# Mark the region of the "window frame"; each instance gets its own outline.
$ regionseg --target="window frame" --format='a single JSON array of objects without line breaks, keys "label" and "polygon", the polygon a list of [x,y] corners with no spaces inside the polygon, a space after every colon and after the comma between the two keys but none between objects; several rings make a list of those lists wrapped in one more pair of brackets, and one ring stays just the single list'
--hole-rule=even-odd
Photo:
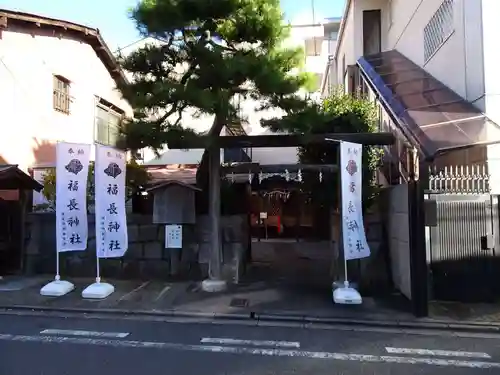
[{"label": "window frame", "polygon": [[54,74],[53,77],[53,109],[58,112],[68,115],[71,113],[71,105],[72,101],[71,92],[71,81],[62,75]]},{"label": "window frame", "polygon": [[309,38],[305,39],[304,44],[304,50],[306,57],[310,57],[321,56],[321,52],[323,39],[318,37],[311,37],[313,38]]},{"label": "window frame", "polygon": [[[124,118],[124,111],[110,103],[101,98],[97,98],[95,107],[94,122],[94,142],[102,145],[116,147],[117,138],[120,129],[120,125]],[[102,132],[100,129],[99,119],[104,120],[98,114],[99,109],[105,112],[107,116],[105,126],[105,130],[106,134],[104,138],[101,136]],[[112,135],[110,131],[113,127],[116,132],[114,143],[112,140]],[[110,120],[112,115],[117,121],[115,126]]]}]

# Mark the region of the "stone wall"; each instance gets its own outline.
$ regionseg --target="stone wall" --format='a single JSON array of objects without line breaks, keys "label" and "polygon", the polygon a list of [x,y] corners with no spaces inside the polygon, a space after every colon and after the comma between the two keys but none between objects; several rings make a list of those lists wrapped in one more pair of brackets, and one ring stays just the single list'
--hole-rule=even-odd
[{"label": "stone wall", "polygon": [[[383,219],[380,212],[366,214],[364,217],[364,225],[367,239],[371,253],[370,257],[358,260],[348,261],[348,271],[349,279],[357,283],[361,289],[363,293],[386,293],[391,287],[388,263],[388,249],[384,240],[383,227]],[[331,220],[333,225],[332,229],[333,255],[331,270],[332,275],[335,280],[343,280],[344,272],[343,256],[339,252],[339,248],[338,244],[340,219],[338,214],[334,214]]]},{"label": "stone wall", "polygon": [[387,235],[391,262],[392,277],[395,287],[404,295],[411,300],[411,280],[410,257],[410,235],[409,220],[408,197],[408,184],[402,184],[388,188],[388,231]]},{"label": "stone wall", "polygon": [[[185,277],[189,279],[206,277],[208,272],[210,230],[208,216],[199,216],[195,225],[183,225],[183,249],[164,249],[165,229],[164,225],[152,224],[152,216],[131,214],[127,216],[128,228],[129,246],[124,258],[108,259],[100,259],[100,266],[102,277],[125,278],[167,278],[171,276]],[[56,233],[54,213],[32,213],[27,218],[24,256],[24,272],[30,274],[51,274],[55,273],[56,257]],[[238,282],[248,246],[248,228],[246,215],[222,216],[223,262],[223,270],[226,278]],[[88,215],[89,239],[86,251],[61,253],[60,260],[61,274],[65,277],[92,277],[96,274],[95,243],[95,215]]]}]

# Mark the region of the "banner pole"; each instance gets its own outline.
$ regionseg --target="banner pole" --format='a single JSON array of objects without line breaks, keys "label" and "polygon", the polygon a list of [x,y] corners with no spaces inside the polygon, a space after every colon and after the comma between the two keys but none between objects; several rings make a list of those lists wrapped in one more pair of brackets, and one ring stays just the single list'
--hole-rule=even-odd
[{"label": "banner pole", "polygon": [[[344,236],[343,225],[344,221],[343,212],[343,199],[344,199],[342,191],[342,171],[339,167],[339,189],[340,193],[339,210],[340,219],[339,236],[339,243],[343,258],[344,262],[344,286],[349,287],[348,277],[347,258],[345,252]],[[342,151],[341,153],[342,145],[343,141],[338,141],[338,163],[340,167],[342,164],[341,157]]]},{"label": "banner pole", "polygon": [[55,279],[56,281],[60,281],[60,252],[58,251],[56,251],[56,274]]},{"label": "banner pole", "polygon": [[[125,189],[126,157],[124,153],[111,147],[95,144],[95,151],[94,181],[95,189],[95,214],[96,236],[99,240],[96,244],[96,275],[95,282],[87,287],[82,292],[82,297],[86,299],[103,299],[107,297],[115,291],[115,287],[111,283],[101,281],[100,264],[100,257],[107,258],[117,257],[109,254],[112,249],[121,250],[124,245],[121,238],[108,237],[108,233],[105,228],[109,226],[109,233],[114,229],[117,233],[119,228],[123,227],[122,213],[117,200],[119,193],[124,194]],[[123,206],[125,201],[123,197]]]},{"label": "banner pole", "polygon": [[96,283],[100,284],[99,283],[101,282],[100,271],[100,259],[98,254],[96,250]]}]

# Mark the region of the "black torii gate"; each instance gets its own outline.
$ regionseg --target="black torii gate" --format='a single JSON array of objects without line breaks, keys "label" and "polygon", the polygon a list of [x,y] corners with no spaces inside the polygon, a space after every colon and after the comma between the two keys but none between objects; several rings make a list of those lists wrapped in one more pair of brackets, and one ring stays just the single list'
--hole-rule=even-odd
[{"label": "black torii gate", "polygon": [[[213,288],[206,291],[221,291],[226,288],[226,284],[222,277],[222,251],[220,237],[221,198],[220,193],[221,184],[220,179],[221,171],[220,148],[269,148],[298,147],[316,144],[332,143],[332,147],[339,147],[339,143],[342,141],[374,146],[394,145],[396,139],[394,134],[385,132],[373,133],[336,133],[314,134],[298,134],[248,135],[222,136],[218,135],[214,125],[207,135],[188,139],[182,139],[169,143],[168,148],[173,149],[205,149],[198,172],[197,179],[208,179],[209,209],[209,214],[211,225],[211,243],[209,267],[209,279],[203,282],[213,282]],[[425,257],[418,254],[412,254],[412,274],[412,288],[415,292],[415,296],[412,300],[414,314],[421,317],[428,315],[427,285],[425,278]],[[412,253],[421,248],[417,247]],[[333,170],[332,166],[327,167]]]},{"label": "black torii gate", "polygon": [[222,278],[222,256],[220,234],[221,225],[220,220],[221,216],[220,203],[221,199],[220,192],[220,178],[221,170],[220,149],[231,148],[261,148],[268,147],[272,148],[297,147],[315,144],[333,143],[331,147],[338,147],[338,142],[343,141],[367,145],[392,145],[396,141],[393,133],[337,133],[315,134],[292,134],[258,135],[253,136],[249,135],[225,136],[213,135],[203,136],[171,142],[167,146],[171,149],[205,149],[202,161],[199,168],[202,175],[208,173],[208,187],[209,201],[208,206],[211,229],[211,243],[209,267],[209,278],[217,287],[213,286],[212,291],[221,290],[225,288]]}]

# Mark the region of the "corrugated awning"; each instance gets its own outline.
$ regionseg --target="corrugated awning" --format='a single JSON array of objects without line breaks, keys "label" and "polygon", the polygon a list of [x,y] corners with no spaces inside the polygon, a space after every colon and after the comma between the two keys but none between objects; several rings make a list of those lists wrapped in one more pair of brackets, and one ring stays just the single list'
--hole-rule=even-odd
[{"label": "corrugated awning", "polygon": [[419,143],[425,155],[431,157],[443,152],[479,145],[500,143],[500,126],[491,120],[470,103],[397,51],[393,50],[360,58],[357,63],[362,72],[371,82],[387,105],[403,126],[407,128]]}]

